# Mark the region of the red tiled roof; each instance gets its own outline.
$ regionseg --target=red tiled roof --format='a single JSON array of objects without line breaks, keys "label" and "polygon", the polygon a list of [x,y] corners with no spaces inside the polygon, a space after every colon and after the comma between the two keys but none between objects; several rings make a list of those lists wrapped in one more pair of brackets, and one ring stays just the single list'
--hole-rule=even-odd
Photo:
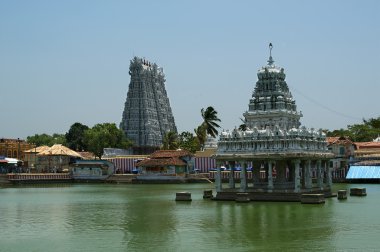
[{"label": "red tiled roof", "polygon": [[353,144],[353,143],[349,138],[345,137],[327,137],[326,140],[328,144],[328,145],[335,144],[345,145],[348,144]]},{"label": "red tiled roof", "polygon": [[338,137],[326,137],[326,140],[329,145],[334,143],[335,142],[340,138]]},{"label": "red tiled roof", "polygon": [[145,159],[137,163],[136,166],[140,167],[142,166],[146,167],[165,166],[171,165],[178,166],[185,166],[186,164],[184,161],[176,157],[172,157],[168,158],[164,158],[150,159]]},{"label": "red tiled roof", "polygon": [[176,158],[187,156],[193,156],[193,154],[188,151],[184,150],[158,150],[150,155],[149,157],[153,159],[154,158],[163,158],[178,157]]},{"label": "red tiled roof", "polygon": [[372,148],[370,149],[376,148],[380,148],[380,142],[355,142],[354,144],[356,147],[356,149],[367,149]]}]

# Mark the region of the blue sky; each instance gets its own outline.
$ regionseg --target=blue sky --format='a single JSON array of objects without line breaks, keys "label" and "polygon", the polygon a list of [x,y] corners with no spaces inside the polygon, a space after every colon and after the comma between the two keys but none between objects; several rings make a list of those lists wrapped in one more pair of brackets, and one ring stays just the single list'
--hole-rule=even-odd
[{"label": "blue sky", "polygon": [[272,53],[276,65],[285,68],[286,79],[298,107],[304,115],[300,122],[307,127],[332,129],[344,128],[350,124],[360,123],[362,118],[380,117],[379,95],[380,91],[380,73],[379,69],[380,47],[380,1],[162,1],[13,1],[2,0],[0,4],[0,137],[11,138],[25,138],[30,135],[46,133],[65,133],[73,123],[80,122],[91,127],[97,123],[109,122],[120,123],[130,79],[128,72],[130,60],[135,56],[143,57],[163,67],[166,75],[166,86],[178,131],[193,131],[201,122],[200,109],[212,105],[218,112],[223,129],[232,129],[240,124],[240,119],[248,107],[248,103],[257,79],[257,70],[266,64],[269,54],[268,45],[271,41],[274,47]]}]

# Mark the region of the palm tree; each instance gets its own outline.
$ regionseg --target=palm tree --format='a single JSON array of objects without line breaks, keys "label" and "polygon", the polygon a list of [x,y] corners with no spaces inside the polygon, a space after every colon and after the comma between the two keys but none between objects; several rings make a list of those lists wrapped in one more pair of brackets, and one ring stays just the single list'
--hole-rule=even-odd
[{"label": "palm tree", "polygon": [[218,132],[217,128],[220,128],[220,126],[216,123],[221,121],[217,116],[217,112],[213,107],[209,106],[205,111],[202,107],[201,112],[201,114],[203,119],[203,123],[202,124],[207,134],[215,138],[218,134]]},{"label": "palm tree", "polygon": [[163,140],[163,144],[162,149],[167,150],[174,150],[178,148],[178,136],[176,132],[170,131],[166,133]]},{"label": "palm tree", "polygon": [[218,132],[217,128],[221,128],[220,127],[217,122],[218,122],[222,121],[217,117],[217,111],[212,107],[210,106],[206,108],[206,111],[203,107],[201,110],[201,115],[203,119],[203,121],[201,125],[197,127],[194,131],[201,148],[203,151],[204,143],[206,142],[207,136],[208,135],[215,138],[218,134]]}]

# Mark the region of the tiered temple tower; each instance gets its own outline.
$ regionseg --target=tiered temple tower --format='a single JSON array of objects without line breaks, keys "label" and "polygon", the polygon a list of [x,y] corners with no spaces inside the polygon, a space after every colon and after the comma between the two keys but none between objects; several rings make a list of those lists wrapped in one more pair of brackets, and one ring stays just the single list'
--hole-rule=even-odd
[{"label": "tiered temple tower", "polygon": [[171,108],[165,87],[165,76],[162,68],[158,67],[155,63],[148,62],[147,60],[136,57],[134,57],[130,64],[129,73],[131,76],[127,97],[120,127],[125,133],[128,139],[134,141],[134,154],[148,154],[159,148],[162,144],[163,138],[167,132],[172,131],[177,132]]},{"label": "tiered temple tower", "polygon": [[[299,200],[301,192],[315,192],[322,193],[326,196],[331,195],[331,172],[327,164],[332,155],[328,150],[325,134],[321,130],[308,129],[300,124],[301,112],[297,111],[296,104],[285,80],[284,69],[274,65],[274,61],[271,54],[272,44],[270,44],[270,56],[267,65],[258,70],[258,79],[248,106],[249,110],[244,113],[246,130],[236,129],[222,132],[219,139],[217,152],[215,156],[218,168],[223,165],[231,168],[229,176],[229,187],[226,191],[222,189],[220,168],[218,171],[216,184],[217,188],[217,199],[233,199],[235,187],[233,167],[241,167],[241,179],[240,188],[235,192],[249,192],[252,199],[261,200]],[[252,167],[252,181],[253,187],[248,188],[246,167]],[[314,177],[316,184],[312,183]]]},{"label": "tiered temple tower", "polygon": [[270,56],[267,65],[261,68],[258,72],[258,80],[249,104],[249,110],[244,114],[246,126],[250,128],[264,129],[268,128],[272,130],[276,127],[288,130],[292,128],[297,128],[301,125],[299,121],[302,116],[301,112],[297,112],[295,102],[285,80],[286,75],[283,68],[275,67],[271,52],[272,46],[270,46]]}]

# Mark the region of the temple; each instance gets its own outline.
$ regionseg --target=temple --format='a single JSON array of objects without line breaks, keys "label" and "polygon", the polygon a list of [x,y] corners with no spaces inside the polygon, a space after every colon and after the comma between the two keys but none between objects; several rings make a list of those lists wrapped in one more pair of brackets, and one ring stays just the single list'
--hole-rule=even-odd
[{"label": "temple", "polygon": [[[225,131],[221,133],[215,158],[217,163],[216,186],[216,200],[235,200],[238,193],[247,193],[249,200],[289,201],[300,201],[301,195],[305,193],[317,193],[322,194],[326,197],[331,196],[331,187],[332,183],[330,167],[328,169],[328,161],[333,155],[328,151],[325,134],[321,130],[309,129],[301,125],[300,120],[302,113],[297,111],[297,107],[285,79],[284,69],[276,66],[271,54],[272,44],[270,44],[270,56],[267,65],[258,70],[258,79],[248,106],[248,110],[243,115],[245,119],[243,125],[230,131]],[[222,188],[221,173],[221,165],[229,168],[229,179],[228,188]],[[240,169],[240,186],[236,188],[234,176],[236,167]],[[252,181],[247,180],[247,172],[252,172]]]},{"label": "temple", "polygon": [[165,76],[162,69],[155,64],[140,58],[134,57],[130,64],[129,73],[131,78],[121,122],[120,127],[125,133],[127,138],[133,141],[134,145],[133,150],[133,154],[149,154],[158,149],[162,144],[165,134],[170,131],[177,132],[171,108],[165,87]]}]

